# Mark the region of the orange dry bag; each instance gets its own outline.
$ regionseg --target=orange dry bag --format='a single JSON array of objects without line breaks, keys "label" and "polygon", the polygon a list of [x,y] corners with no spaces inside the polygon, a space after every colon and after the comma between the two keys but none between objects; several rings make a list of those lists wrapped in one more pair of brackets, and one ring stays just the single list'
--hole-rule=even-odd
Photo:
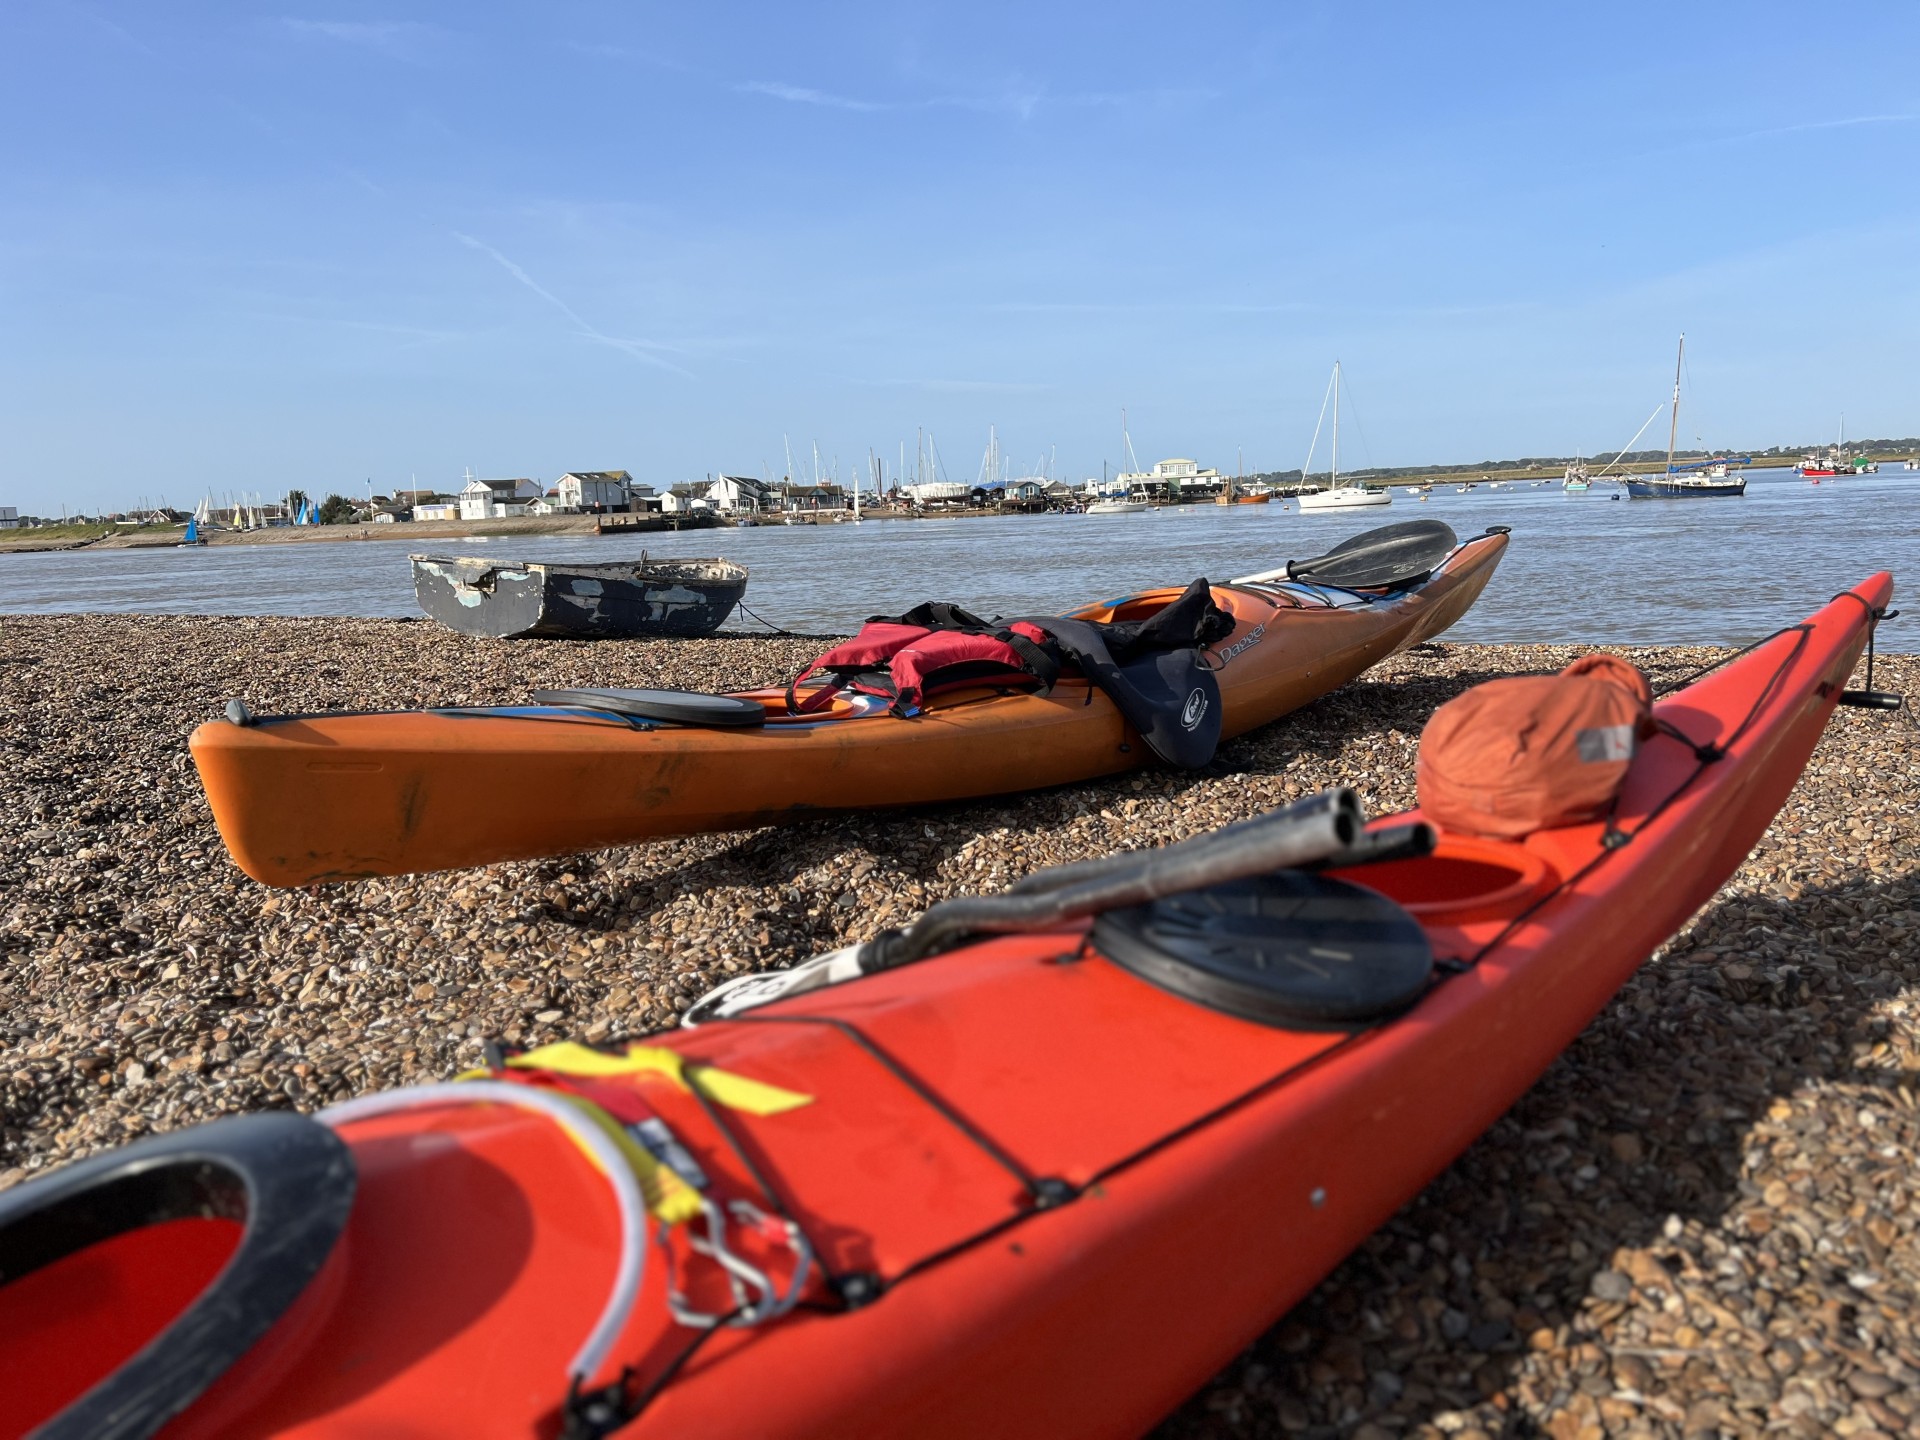
[{"label": "orange dry bag", "polygon": [[1437,710],[1423,730],[1417,762],[1418,799],[1426,818],[1445,829],[1499,838],[1517,838],[1538,829],[1595,820],[1609,813],[1640,739],[1651,729],[1651,686],[1642,671],[1616,656],[1597,654],[1582,658],[1556,676],[1517,677],[1480,684]]}]

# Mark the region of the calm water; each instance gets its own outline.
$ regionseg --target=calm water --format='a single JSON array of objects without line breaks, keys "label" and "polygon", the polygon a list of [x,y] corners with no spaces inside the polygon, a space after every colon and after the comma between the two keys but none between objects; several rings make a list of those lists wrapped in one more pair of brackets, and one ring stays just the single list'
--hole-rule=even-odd
[{"label": "calm water", "polygon": [[[1496,523],[1513,527],[1511,549],[1483,599],[1450,634],[1460,640],[1603,643],[1743,643],[1804,616],[1837,591],[1884,567],[1909,586],[1920,580],[1920,473],[1899,471],[1812,486],[1790,471],[1752,471],[1747,496],[1737,500],[1629,501],[1612,489],[1567,496],[1557,486],[1436,493],[1425,503],[1396,489],[1391,507],[1327,515],[1267,506],[1195,506],[1133,515],[871,522],[855,526],[772,527],[648,537],[646,548],[659,555],[723,554],[752,568],[747,602],[767,620],[798,631],[845,632],[870,614],[899,611],[922,599],[950,599],[984,613],[1048,612],[1154,585],[1230,578],[1319,553],[1364,528],[1412,518],[1443,518],[1465,537]],[[0,555],[0,612],[86,611],[389,616],[416,614],[403,540],[245,547]],[[604,561],[639,556],[640,541],[579,536],[433,542],[433,548],[521,559]],[[1908,604],[1910,618],[1885,627],[1885,649],[1920,651],[1920,603]]]}]

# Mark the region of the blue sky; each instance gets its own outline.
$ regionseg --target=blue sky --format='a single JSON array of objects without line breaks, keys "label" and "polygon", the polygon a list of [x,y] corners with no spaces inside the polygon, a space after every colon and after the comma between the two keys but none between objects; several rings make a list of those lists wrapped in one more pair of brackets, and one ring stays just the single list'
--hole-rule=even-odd
[{"label": "blue sky", "polygon": [[0,9],[0,502],[40,512],[227,491],[454,485],[465,467],[494,476],[622,466],[651,481],[783,468],[783,440],[851,466],[930,429],[950,473],[973,475],[992,423],[1016,463],[1051,454],[1069,479],[1119,460],[1123,405],[1142,461],[1181,453],[1224,468],[1299,465],[1336,355],[1352,387],[1343,461],[1401,465],[1619,447],[1666,393],[1677,332],[1690,338],[1681,438],[1753,447],[1832,436],[1920,433],[1913,360],[1920,335],[1920,10],[1910,4],[1748,5],[655,6],[602,4],[275,7],[14,0]]}]

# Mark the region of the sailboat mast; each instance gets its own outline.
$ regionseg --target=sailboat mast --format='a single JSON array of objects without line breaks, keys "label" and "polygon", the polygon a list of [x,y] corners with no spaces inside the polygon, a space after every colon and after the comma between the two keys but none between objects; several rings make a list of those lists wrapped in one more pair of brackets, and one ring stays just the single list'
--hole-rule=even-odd
[{"label": "sailboat mast", "polygon": [[1676,375],[1671,406],[1669,447],[1668,451],[1666,472],[1668,476],[1672,476],[1677,430],[1677,419],[1684,351],[1684,333],[1681,333],[1676,364]]},{"label": "sailboat mast", "polygon": [[1333,419],[1331,472],[1329,490],[1338,490],[1338,444],[1340,381],[1340,363],[1337,359],[1334,369]]}]

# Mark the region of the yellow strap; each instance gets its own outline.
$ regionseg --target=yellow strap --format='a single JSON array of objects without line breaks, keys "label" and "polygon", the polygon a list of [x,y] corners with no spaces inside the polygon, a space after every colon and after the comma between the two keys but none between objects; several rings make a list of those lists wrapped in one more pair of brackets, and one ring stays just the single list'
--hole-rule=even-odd
[{"label": "yellow strap", "polygon": [[[547,1090],[552,1094],[572,1105],[612,1139],[636,1174],[649,1212],[668,1225],[683,1222],[701,1213],[701,1197],[694,1189],[631,1137],[617,1120],[587,1098],[562,1090]],[[487,1079],[491,1072],[482,1069],[463,1073],[455,1078],[459,1080]],[[599,1162],[581,1146],[577,1138],[569,1135],[569,1141],[598,1166]]]},{"label": "yellow strap", "polygon": [[663,1222],[670,1225],[689,1220],[701,1212],[701,1196],[674,1172],[633,1139],[616,1119],[583,1097],[555,1090],[579,1108],[616,1143],[636,1173],[650,1212]]},{"label": "yellow strap", "polygon": [[[608,1054],[574,1042],[557,1042],[511,1057],[505,1062],[509,1067],[547,1070],[557,1074],[577,1077],[600,1078],[639,1074],[659,1074],[691,1093],[693,1086],[688,1079],[684,1057],[666,1047],[634,1046],[621,1055]],[[709,1067],[698,1068],[699,1093],[731,1109],[758,1116],[773,1116],[811,1103],[814,1097]]]}]

